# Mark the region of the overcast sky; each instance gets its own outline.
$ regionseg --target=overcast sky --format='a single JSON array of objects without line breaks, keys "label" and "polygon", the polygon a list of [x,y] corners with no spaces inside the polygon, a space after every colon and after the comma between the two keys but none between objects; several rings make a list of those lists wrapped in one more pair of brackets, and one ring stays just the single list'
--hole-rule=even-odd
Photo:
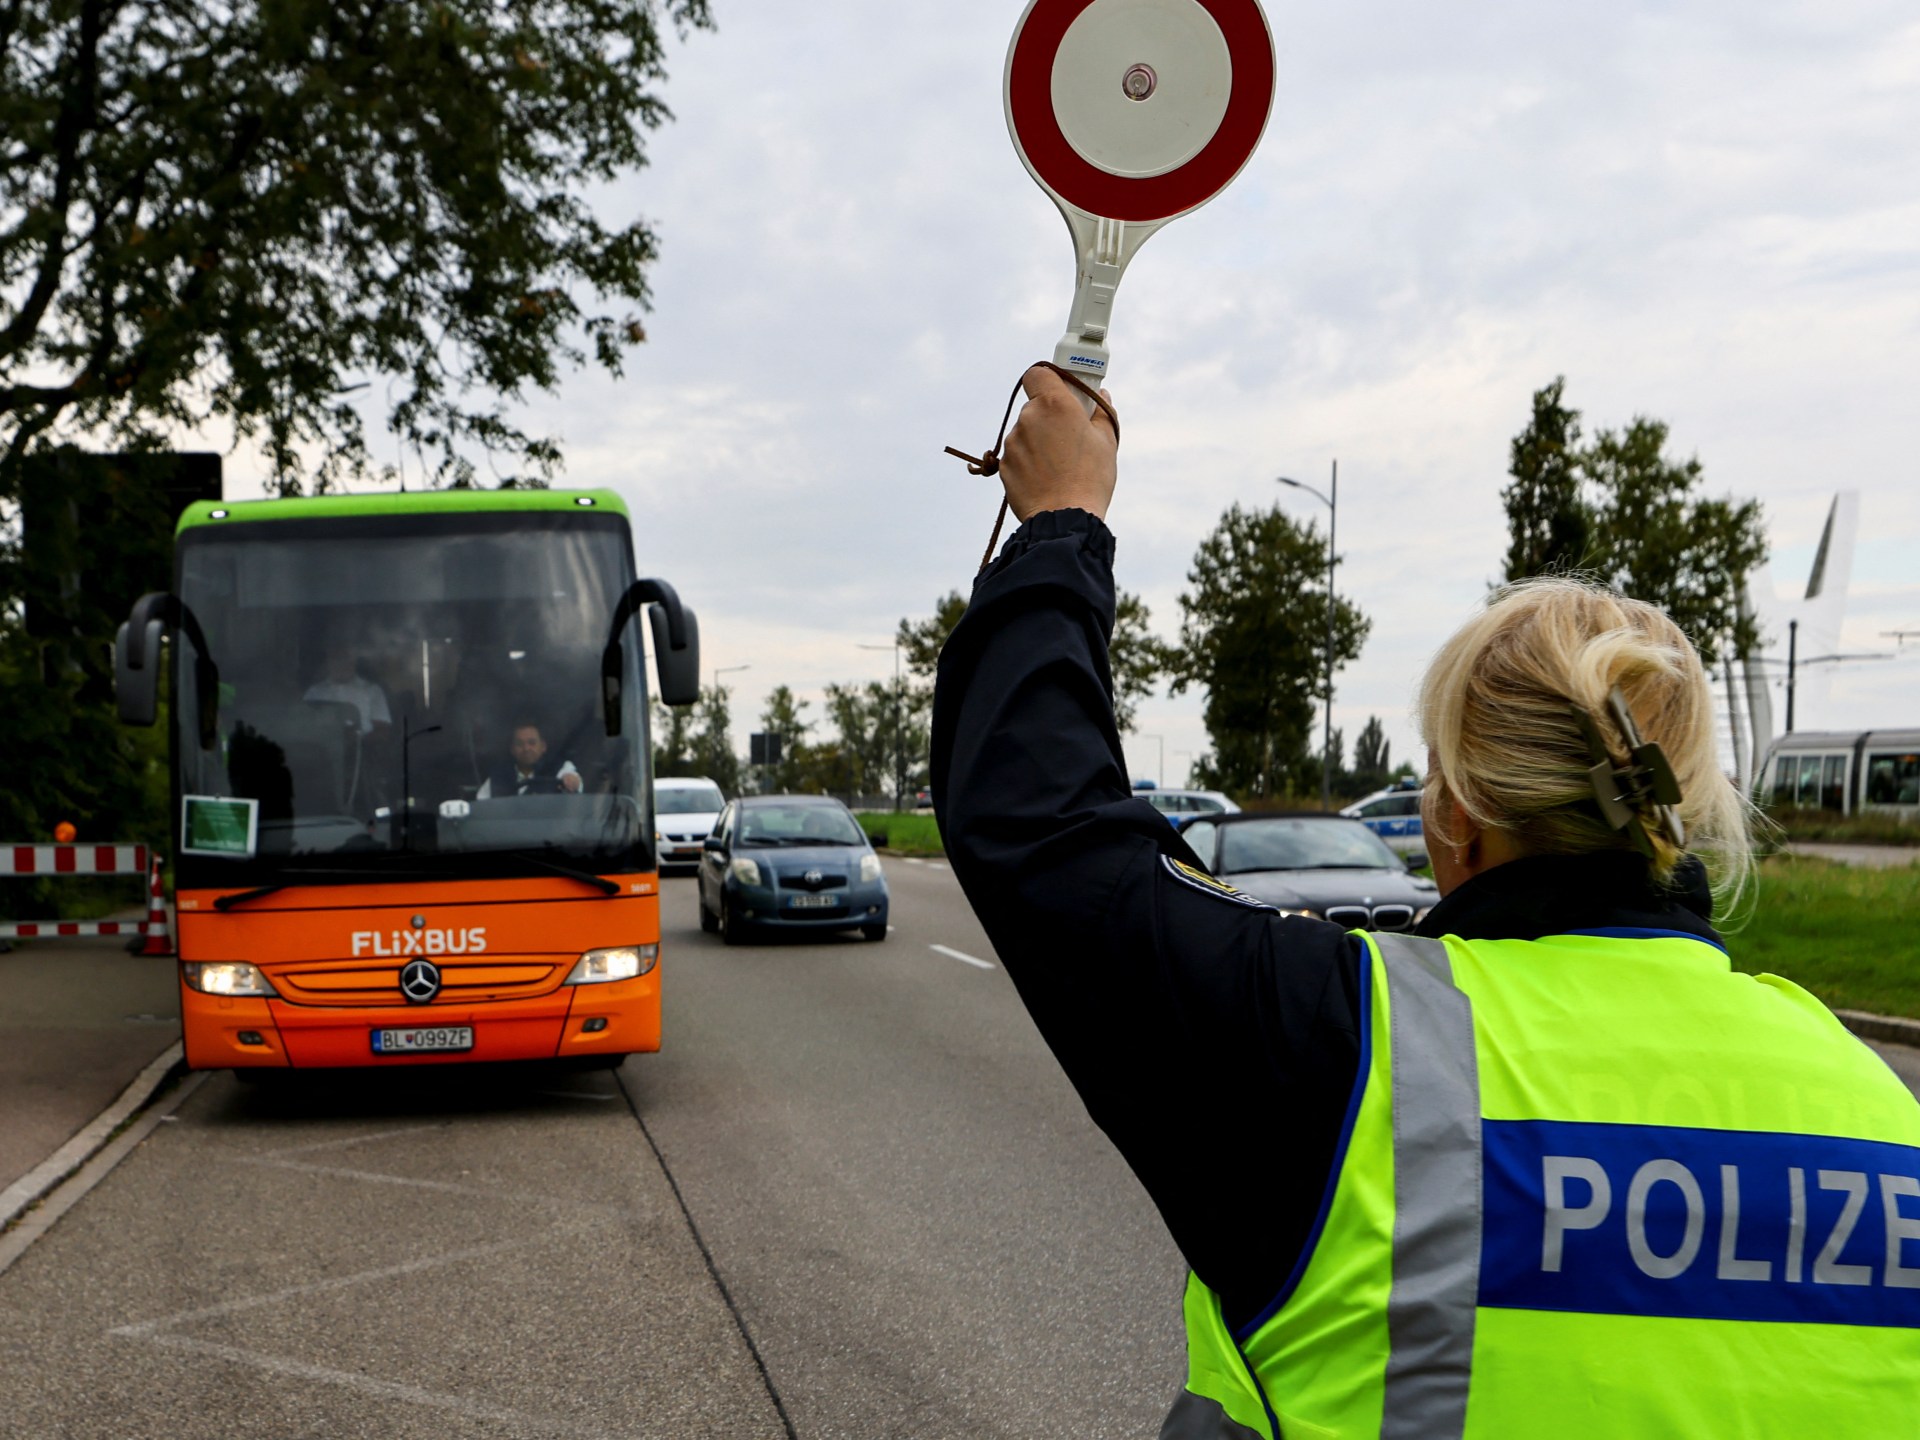
[{"label": "overcast sky", "polygon": [[[1232,501],[1325,515],[1275,474],[1321,484],[1339,460],[1341,586],[1375,621],[1364,655],[1338,679],[1335,719],[1350,741],[1372,713],[1386,721],[1395,759],[1417,757],[1407,704],[1422,665],[1496,577],[1507,540],[1497,494],[1532,391],[1561,373],[1590,430],[1646,414],[1670,422],[1674,453],[1702,460],[1708,490],[1764,501],[1781,585],[1802,584],[1832,491],[1861,491],[1862,527],[1844,651],[1892,650],[1882,631],[1920,626],[1920,15],[1898,0],[1423,3],[1269,4],[1278,50],[1278,97],[1261,150],[1225,196],[1153,237],[1127,274],[1115,309],[1113,388],[1126,425],[1113,527],[1121,585],[1141,592],[1168,638],[1194,549]],[[1073,254],[1058,214],[1021,168],[1002,121],[1000,75],[1020,2],[713,0],[719,27],[671,47],[665,95],[678,118],[652,140],[652,167],[602,197],[609,218],[645,214],[663,238],[647,344],[618,383],[583,371],[529,414],[565,444],[565,483],[616,487],[633,506],[641,570],[668,576],[700,613],[707,671],[728,665],[742,747],[770,687],[887,676],[894,625],[971,582],[998,493],[940,450],[987,445],[1009,386],[1027,362],[1050,355],[1071,298]],[[1920,724],[1920,643],[1897,659],[1836,667],[1830,691],[1802,690],[1800,728]],[[1197,695],[1142,704],[1131,767],[1180,784],[1190,754],[1207,748]]]}]

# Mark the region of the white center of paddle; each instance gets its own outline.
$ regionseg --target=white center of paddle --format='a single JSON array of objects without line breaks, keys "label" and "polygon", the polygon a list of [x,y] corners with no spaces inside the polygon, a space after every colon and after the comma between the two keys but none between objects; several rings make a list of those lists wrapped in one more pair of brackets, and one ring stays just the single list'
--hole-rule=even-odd
[{"label": "white center of paddle", "polygon": [[1060,44],[1051,73],[1051,97],[1056,119],[1067,142],[1085,161],[1110,174],[1126,178],[1145,178],[1168,173],[1192,159],[1213,138],[1226,112],[1232,87],[1232,64],[1226,41],[1216,21],[1197,0],[1096,0],[1071,23]]}]

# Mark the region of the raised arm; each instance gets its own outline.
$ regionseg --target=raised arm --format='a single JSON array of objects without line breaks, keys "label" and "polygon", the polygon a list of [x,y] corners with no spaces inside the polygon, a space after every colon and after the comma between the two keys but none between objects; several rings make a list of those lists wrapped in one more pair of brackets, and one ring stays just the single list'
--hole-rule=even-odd
[{"label": "raised arm", "polygon": [[[1130,793],[1112,710],[1107,647],[1114,615],[1113,538],[1098,515],[1113,490],[1111,433],[1050,376],[1028,384],[1035,398],[1006,446],[1007,489],[1022,526],[982,578],[940,661],[932,735],[932,785],[943,838],[955,873],[1041,1031],[1088,1107],[1148,1189],[1187,1259],[1237,1317],[1256,1314],[1283,1282],[1313,1227],[1356,1074],[1357,945],[1336,927],[1290,918],[1181,873],[1196,860],[1160,813]],[[1063,494],[1081,499],[1079,508],[1053,508]],[[1071,416],[1045,394],[1051,382]],[[1049,433],[1073,424],[1091,435]]]}]

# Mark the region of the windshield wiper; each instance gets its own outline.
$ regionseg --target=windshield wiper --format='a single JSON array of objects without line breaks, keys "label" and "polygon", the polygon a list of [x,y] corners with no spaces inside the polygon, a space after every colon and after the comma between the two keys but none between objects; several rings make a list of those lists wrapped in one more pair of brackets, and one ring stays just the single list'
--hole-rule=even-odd
[{"label": "windshield wiper", "polygon": [[537,851],[523,849],[509,852],[513,857],[541,867],[597,889],[605,896],[611,897],[621,894],[621,886],[617,883],[582,869],[553,860]]}]

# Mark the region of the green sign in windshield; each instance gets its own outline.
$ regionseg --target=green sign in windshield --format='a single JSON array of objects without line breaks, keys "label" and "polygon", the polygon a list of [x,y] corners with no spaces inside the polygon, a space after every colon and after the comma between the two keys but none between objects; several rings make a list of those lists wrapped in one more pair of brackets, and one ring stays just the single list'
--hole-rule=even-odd
[{"label": "green sign in windshield", "polygon": [[187,795],[183,797],[182,853],[247,858],[254,856],[257,840],[258,801],[247,798],[230,798]]}]

